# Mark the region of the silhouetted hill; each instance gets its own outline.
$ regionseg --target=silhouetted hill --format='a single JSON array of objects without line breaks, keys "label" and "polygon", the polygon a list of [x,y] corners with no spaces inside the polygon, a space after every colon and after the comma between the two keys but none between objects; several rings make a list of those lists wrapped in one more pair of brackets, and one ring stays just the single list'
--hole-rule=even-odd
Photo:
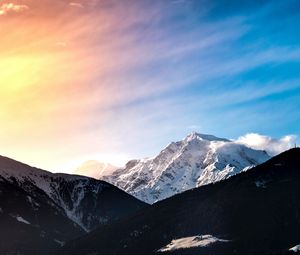
[{"label": "silhouetted hill", "polygon": [[108,224],[115,220],[122,218],[147,205],[110,184],[87,177],[62,174],[53,174],[49,172],[38,169],[5,157],[0,157],[0,255],[6,255],[23,254],[21,255],[45,254],[61,246],[67,241],[84,234],[92,229]]}]

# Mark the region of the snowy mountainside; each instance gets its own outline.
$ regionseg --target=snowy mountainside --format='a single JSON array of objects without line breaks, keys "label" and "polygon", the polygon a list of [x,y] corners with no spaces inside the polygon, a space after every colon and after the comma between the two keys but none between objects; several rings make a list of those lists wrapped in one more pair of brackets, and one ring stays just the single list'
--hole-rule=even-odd
[{"label": "snowy mountainside", "polygon": [[[68,243],[58,251],[55,255],[122,255],[126,254],[135,255],[156,255],[160,254],[173,255],[268,255],[299,254],[300,232],[300,205],[299,201],[300,191],[300,148],[294,148],[279,155],[258,166],[220,182],[199,187],[182,193],[155,204],[130,217],[101,228],[85,235],[85,237]],[[261,182],[265,185],[256,185]]]},{"label": "snowy mountainside", "polygon": [[47,194],[37,187],[28,182],[23,185],[28,191],[19,186],[15,180],[8,180],[0,176],[0,234],[1,238],[0,249],[0,254],[21,254],[25,255],[40,254],[45,254],[58,248],[68,241],[86,233],[81,227],[68,218],[64,210],[50,198]]},{"label": "snowy mountainside", "polygon": [[207,184],[225,179],[249,168],[262,163],[271,158],[265,151],[255,150],[238,143],[223,138],[219,138],[212,135],[200,134],[193,132],[181,141],[171,143],[155,157],[147,159],[129,161],[124,168],[116,170],[110,176],[102,176],[100,179],[104,180],[122,189],[145,202],[152,203],[172,196],[187,190]]},{"label": "snowy mountainside", "polygon": [[0,157],[0,176],[6,180],[17,185],[29,193],[36,193],[36,189],[45,194],[59,207],[64,210],[64,212],[68,218],[81,227],[84,231],[89,231],[99,226],[107,223],[139,208],[144,204],[129,195],[108,183],[90,178],[77,175],[56,174],[32,167],[5,157]]}]

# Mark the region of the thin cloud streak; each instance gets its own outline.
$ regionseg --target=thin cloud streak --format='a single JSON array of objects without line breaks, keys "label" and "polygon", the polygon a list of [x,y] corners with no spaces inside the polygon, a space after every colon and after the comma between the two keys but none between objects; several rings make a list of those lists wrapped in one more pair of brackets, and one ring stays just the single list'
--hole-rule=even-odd
[{"label": "thin cloud streak", "polygon": [[5,15],[11,13],[19,13],[27,10],[30,8],[26,5],[21,5],[10,3],[4,3],[0,5],[0,16],[3,15]]},{"label": "thin cloud streak", "polygon": [[72,7],[80,8],[84,8],[84,6],[80,3],[75,2],[71,2],[68,4]]},{"label": "thin cloud streak", "polygon": [[[224,89],[224,84],[218,85],[212,82],[222,79],[226,80],[265,65],[276,65],[300,60],[299,49],[289,46],[280,46],[250,47],[242,52],[234,53],[238,43],[254,29],[250,21],[253,17],[237,15],[220,20],[204,19],[212,6],[205,6],[191,17],[191,0],[184,9],[177,7],[186,3],[158,2],[149,6],[146,1],[91,1],[83,2],[53,1],[46,0],[42,3],[29,0],[30,9],[20,18],[3,15],[0,20],[6,24],[0,28],[1,37],[0,67],[9,67],[0,71],[0,90],[1,108],[0,119],[2,123],[7,123],[0,132],[0,138],[7,144],[28,144],[38,141],[27,150],[35,151],[40,147],[45,150],[36,157],[32,152],[23,159],[47,168],[56,168],[79,155],[109,154],[114,153],[121,155],[130,143],[141,149],[138,145],[139,138],[148,137],[149,148],[142,148],[148,155],[170,138],[170,133],[179,138],[191,123],[195,123],[190,116],[197,114],[199,122],[208,115],[206,111],[259,98],[288,90],[298,86],[298,81],[281,83],[276,81],[245,83],[237,88]],[[13,146],[9,146],[2,153],[20,158],[26,148],[21,146],[16,150]],[[180,94],[195,87],[201,92],[187,94],[182,98]],[[60,159],[55,163],[46,157],[49,153]],[[151,139],[155,139],[151,132],[160,134],[156,141],[151,143]],[[129,155],[140,157],[138,151],[129,151]],[[71,153],[64,147],[67,143],[73,148]],[[194,26],[195,18],[202,20]],[[200,123],[201,127],[208,129],[208,125]],[[165,123],[163,128],[155,123]],[[142,131],[146,126],[150,131]],[[192,107],[198,111],[194,114]],[[22,24],[23,29],[17,29]],[[35,158],[41,158],[38,163]]]}]

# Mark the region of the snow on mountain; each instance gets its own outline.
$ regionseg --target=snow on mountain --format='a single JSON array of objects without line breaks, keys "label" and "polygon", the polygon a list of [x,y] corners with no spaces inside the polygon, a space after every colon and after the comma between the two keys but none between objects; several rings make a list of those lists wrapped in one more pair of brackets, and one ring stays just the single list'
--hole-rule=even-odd
[{"label": "snow on mountain", "polygon": [[[77,238],[85,232],[79,225],[67,217],[65,210],[61,207],[43,191],[36,186],[29,180],[22,181],[14,177],[6,179],[0,175],[0,203],[1,207],[0,212],[0,233],[1,239],[0,250],[0,254],[20,254],[24,255],[41,254],[46,254],[61,247],[55,239],[63,243],[72,239]],[[8,171],[8,161],[0,157],[0,170],[5,164]],[[23,169],[20,164],[20,171]]]},{"label": "snow on mountain", "polygon": [[193,132],[187,136],[184,140],[171,143],[164,149],[156,157],[129,161],[124,168],[116,170],[108,176],[101,176],[101,179],[107,181],[146,202],[151,203],[170,197],[176,194],[196,187],[225,179],[251,167],[263,163],[271,157],[264,151],[252,149],[246,146],[227,139],[216,137],[212,135],[201,134]]},{"label": "snow on mountain", "polygon": [[181,238],[172,240],[171,243],[162,248],[157,251],[162,252],[164,252],[175,251],[175,250],[191,248],[198,247],[206,247],[213,244],[217,242],[228,242],[228,240],[220,239],[215,237],[211,235],[201,235],[199,236],[194,236]]},{"label": "snow on mountain", "polygon": [[293,247],[288,250],[296,253],[299,252],[300,252],[300,245],[297,245]]},{"label": "snow on mountain", "polygon": [[[66,216],[84,230],[89,231],[112,220],[116,219],[128,213],[128,211],[133,211],[141,206],[141,202],[115,187],[107,183],[87,177],[76,175],[60,174],[56,174],[32,167],[5,157],[0,157],[0,176],[11,183],[14,183],[30,194],[37,188],[48,196],[58,208],[63,210]],[[127,203],[126,209],[122,206]]]},{"label": "snow on mountain", "polygon": [[[189,255],[193,254],[228,255],[284,255],[299,254],[299,245],[300,227],[299,215],[300,209],[299,199],[300,195],[300,148],[295,148],[281,154],[250,170],[236,175],[223,181],[210,185],[193,189],[182,193],[148,207],[132,217],[118,221],[105,228],[101,228],[88,234],[83,238],[68,242],[56,255],[122,255],[126,254],[135,255],[164,255]],[[257,187],[256,182],[268,183],[264,187]]]},{"label": "snow on mountain", "polygon": [[[0,175],[6,179],[13,182],[17,182],[21,187],[25,188],[25,190],[30,192],[32,184],[43,191],[52,199],[63,208],[67,216],[79,225],[86,230],[88,229],[83,223],[79,216],[76,212],[76,207],[70,204],[70,202],[63,198],[59,193],[59,188],[63,185],[61,185],[65,178],[70,182],[72,182],[81,179],[76,186],[72,191],[71,196],[74,203],[78,204],[82,198],[83,194],[80,188],[83,184],[89,178],[82,177],[65,175],[61,174],[55,175],[49,172],[18,163],[8,159],[6,160],[2,160],[2,164],[0,170]],[[3,162],[7,164],[3,165]]]},{"label": "snow on mountain", "polygon": [[93,178],[98,179],[102,176],[110,175],[111,173],[117,169],[117,167],[112,165],[108,163],[104,163],[94,160],[90,160],[85,162],[74,171],[75,174],[88,176]]}]

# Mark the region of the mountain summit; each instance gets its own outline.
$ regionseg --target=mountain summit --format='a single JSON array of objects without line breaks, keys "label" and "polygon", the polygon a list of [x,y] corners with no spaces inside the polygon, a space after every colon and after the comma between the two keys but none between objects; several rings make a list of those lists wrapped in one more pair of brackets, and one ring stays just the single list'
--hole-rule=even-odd
[{"label": "mountain summit", "polygon": [[201,134],[193,132],[181,141],[171,143],[156,156],[157,157],[129,161],[124,168],[115,171],[109,175],[100,177],[102,179],[122,189],[140,199],[149,203],[153,203],[189,189],[197,187],[227,178],[251,167],[263,163],[271,157],[264,151],[256,150],[230,140],[206,134]]},{"label": "mountain summit", "polygon": [[230,140],[224,138],[220,138],[213,135],[207,134],[202,134],[195,132],[190,133],[185,139],[186,140],[200,139],[210,141],[218,141],[229,142]]}]

